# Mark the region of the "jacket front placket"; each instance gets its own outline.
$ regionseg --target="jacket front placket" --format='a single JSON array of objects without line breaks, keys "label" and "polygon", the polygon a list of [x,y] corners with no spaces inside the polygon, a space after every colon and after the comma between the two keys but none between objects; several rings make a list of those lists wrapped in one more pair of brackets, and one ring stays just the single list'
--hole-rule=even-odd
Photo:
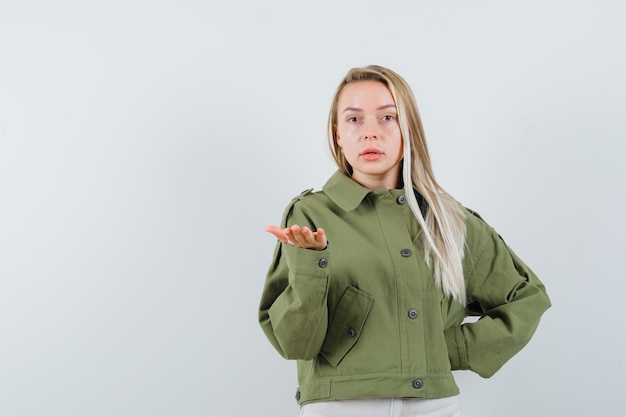
[{"label": "jacket front placket", "polygon": [[[400,190],[378,190],[370,195],[376,212],[390,260],[393,267],[393,275],[388,277],[390,285],[395,288],[397,324],[399,326],[400,344],[401,372],[425,372],[426,354],[424,347],[423,308],[420,295],[428,284],[423,278],[428,269],[424,263],[422,254],[415,243],[415,236],[411,236],[408,222],[412,214]],[[411,375],[418,378],[423,375]]]}]

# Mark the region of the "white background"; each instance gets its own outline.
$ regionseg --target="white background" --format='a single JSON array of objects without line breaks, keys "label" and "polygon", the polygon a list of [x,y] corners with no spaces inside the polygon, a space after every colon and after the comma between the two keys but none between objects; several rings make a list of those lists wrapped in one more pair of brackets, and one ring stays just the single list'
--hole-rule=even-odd
[{"label": "white background", "polygon": [[0,6],[0,416],[297,416],[295,363],[283,360],[269,345],[256,321],[258,301],[275,242],[262,228],[278,221],[290,198],[309,187],[320,188],[334,168],[325,146],[325,122],[333,91],[348,68],[374,63],[390,67],[408,79],[418,99],[438,179],[457,199],[481,213],[545,282],[553,302],[531,344],[488,381],[467,372],[457,373],[464,417],[624,415],[623,387],[625,340],[623,318],[626,216],[626,81],[624,7],[620,1],[434,1],[208,1],[1,1]]}]

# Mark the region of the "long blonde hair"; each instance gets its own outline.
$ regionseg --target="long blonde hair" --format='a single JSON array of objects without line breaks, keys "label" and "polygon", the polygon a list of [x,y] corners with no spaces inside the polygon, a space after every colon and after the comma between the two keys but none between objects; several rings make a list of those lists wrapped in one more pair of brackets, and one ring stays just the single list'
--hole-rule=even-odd
[{"label": "long blonde hair", "polygon": [[[337,141],[336,125],[338,120],[337,108],[340,95],[346,85],[353,82],[371,80],[383,83],[389,90],[395,102],[398,114],[398,121],[403,141],[403,152],[402,175],[406,198],[413,213],[422,229],[420,236],[426,262],[433,270],[436,284],[443,289],[445,295],[453,298],[462,305],[466,305],[466,294],[462,263],[464,252],[464,244],[466,229],[464,212],[461,207],[436,181],[433,172],[424,132],[416,101],[410,87],[402,77],[388,68],[373,65],[367,67],[351,69],[340,83],[335,93],[331,106],[328,123],[328,137],[331,154],[339,168],[345,175],[352,176],[352,168],[342,153]],[[429,206],[424,217],[414,192],[415,187],[424,198]]]}]

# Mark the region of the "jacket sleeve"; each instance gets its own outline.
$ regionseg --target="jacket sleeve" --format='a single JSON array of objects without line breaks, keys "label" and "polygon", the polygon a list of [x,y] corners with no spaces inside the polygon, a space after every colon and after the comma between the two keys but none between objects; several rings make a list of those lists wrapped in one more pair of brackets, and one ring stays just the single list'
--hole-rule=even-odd
[{"label": "jacket sleeve", "polygon": [[[318,355],[325,337],[328,323],[327,299],[329,280],[329,248],[320,251],[298,248],[278,242],[274,254],[273,261],[268,271],[259,307],[259,322],[264,332],[277,351],[285,358],[309,360]],[[283,217],[282,227],[297,224],[315,229],[315,226],[296,203],[300,199],[296,197],[287,208]]]},{"label": "jacket sleeve", "polygon": [[479,235],[479,243],[473,246],[478,248],[477,253],[466,253],[466,276],[468,303],[471,310],[478,310],[481,317],[477,322],[456,325],[445,331],[446,342],[452,369],[463,370],[469,369],[484,377],[490,377],[527,344],[537,328],[541,316],[551,305],[544,286],[530,268],[511,250],[494,230],[478,218],[482,231]]}]

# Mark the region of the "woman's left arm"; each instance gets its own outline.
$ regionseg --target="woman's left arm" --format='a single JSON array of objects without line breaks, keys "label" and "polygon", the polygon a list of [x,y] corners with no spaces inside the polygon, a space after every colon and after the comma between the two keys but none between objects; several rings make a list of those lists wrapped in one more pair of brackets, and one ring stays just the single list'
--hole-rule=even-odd
[{"label": "woman's left arm", "polygon": [[467,323],[447,329],[445,335],[452,369],[469,369],[484,377],[490,377],[527,344],[536,330],[542,315],[551,305],[544,286],[535,274],[506,244],[492,228],[480,220],[482,232],[473,247],[477,249],[477,253],[466,253],[466,276],[468,304],[481,311],[482,317],[474,323]]}]

